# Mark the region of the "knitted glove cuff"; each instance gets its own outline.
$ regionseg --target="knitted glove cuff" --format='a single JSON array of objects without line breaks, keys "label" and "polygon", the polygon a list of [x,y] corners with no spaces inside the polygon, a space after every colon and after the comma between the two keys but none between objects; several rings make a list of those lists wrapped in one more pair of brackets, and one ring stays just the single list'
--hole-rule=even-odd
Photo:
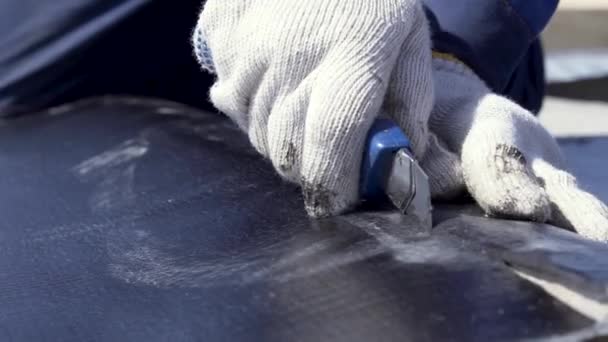
[{"label": "knitted glove cuff", "polygon": [[201,67],[206,71],[212,74],[216,74],[216,69],[213,60],[213,56],[211,50],[208,45],[207,40],[199,24],[196,28],[193,35],[192,41],[194,48],[195,55]]}]

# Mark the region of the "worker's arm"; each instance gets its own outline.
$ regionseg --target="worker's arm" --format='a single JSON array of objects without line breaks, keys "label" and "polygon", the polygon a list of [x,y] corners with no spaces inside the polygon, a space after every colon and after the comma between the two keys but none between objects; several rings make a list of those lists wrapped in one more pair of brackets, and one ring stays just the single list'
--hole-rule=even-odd
[{"label": "worker's arm", "polygon": [[[432,27],[433,47],[439,52],[434,60],[434,77],[437,98],[431,119],[431,129],[441,140],[433,143],[455,153],[451,159],[442,154],[427,153],[422,163],[433,182],[434,193],[449,196],[465,186],[481,206],[491,215],[544,222],[548,221],[561,226],[573,228],[586,237],[608,242],[608,209],[601,201],[579,188],[575,178],[567,173],[556,142],[532,114],[540,109],[544,92],[543,59],[538,37],[556,10],[558,0],[463,0],[456,6],[448,6],[443,0],[424,0]],[[453,163],[453,159],[461,159],[463,164]]]},{"label": "worker's arm", "polygon": [[211,99],[217,108],[231,117],[248,135],[259,152],[270,159],[278,172],[286,179],[301,184],[309,213],[316,217],[341,213],[355,205],[359,197],[359,176],[365,136],[376,118],[381,111],[398,123],[410,139],[416,156],[422,156],[427,152],[429,138],[428,119],[433,103],[433,93],[428,25],[419,0],[307,0],[241,0],[237,1],[209,0],[205,6],[194,36],[194,43],[200,60],[204,65],[209,59],[201,45],[207,41],[217,79],[211,90]]}]

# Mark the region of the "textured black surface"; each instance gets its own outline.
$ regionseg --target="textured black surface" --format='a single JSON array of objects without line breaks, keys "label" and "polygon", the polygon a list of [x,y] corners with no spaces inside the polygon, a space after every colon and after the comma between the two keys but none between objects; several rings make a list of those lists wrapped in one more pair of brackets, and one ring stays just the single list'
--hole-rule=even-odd
[{"label": "textured black surface", "polygon": [[524,270],[538,277],[557,282],[587,297],[604,303],[608,302],[608,248],[605,244],[585,240],[571,232],[548,225],[508,221],[477,217],[463,216],[456,220],[451,220],[435,228],[435,232],[444,231],[460,238],[469,246],[469,250],[488,254],[498,260],[502,260],[519,269]]},{"label": "textured black surface", "polygon": [[360,341],[519,340],[573,332],[591,326],[591,322],[515,275],[501,262],[469,248],[456,234],[430,235],[408,226],[406,219],[390,213],[357,214],[325,221],[310,221],[303,212],[298,189],[277,179],[271,167],[252,150],[244,136],[221,117],[162,104],[120,103],[110,101],[65,108],[56,114],[20,119],[0,127],[0,211],[0,341]]}]

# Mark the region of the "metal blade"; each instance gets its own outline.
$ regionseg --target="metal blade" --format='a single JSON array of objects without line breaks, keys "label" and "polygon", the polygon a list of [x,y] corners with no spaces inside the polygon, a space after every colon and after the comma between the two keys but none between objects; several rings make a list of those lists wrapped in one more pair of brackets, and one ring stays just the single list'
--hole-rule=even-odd
[{"label": "metal blade", "polygon": [[386,192],[392,203],[405,215],[411,216],[416,219],[421,226],[429,230],[432,228],[432,209],[430,188],[427,176],[420,166],[405,148],[396,153],[387,179]]}]

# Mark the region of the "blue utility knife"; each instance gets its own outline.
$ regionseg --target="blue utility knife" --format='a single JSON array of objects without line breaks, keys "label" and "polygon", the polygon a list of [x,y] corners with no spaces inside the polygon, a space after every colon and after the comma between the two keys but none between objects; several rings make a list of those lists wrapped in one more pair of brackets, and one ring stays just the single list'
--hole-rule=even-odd
[{"label": "blue utility knife", "polygon": [[364,200],[376,202],[390,200],[400,212],[417,220],[425,228],[432,229],[432,210],[430,188],[427,176],[416,160],[411,150],[410,142],[402,130],[393,121],[386,119],[377,119],[368,133],[361,174],[361,195]]}]

